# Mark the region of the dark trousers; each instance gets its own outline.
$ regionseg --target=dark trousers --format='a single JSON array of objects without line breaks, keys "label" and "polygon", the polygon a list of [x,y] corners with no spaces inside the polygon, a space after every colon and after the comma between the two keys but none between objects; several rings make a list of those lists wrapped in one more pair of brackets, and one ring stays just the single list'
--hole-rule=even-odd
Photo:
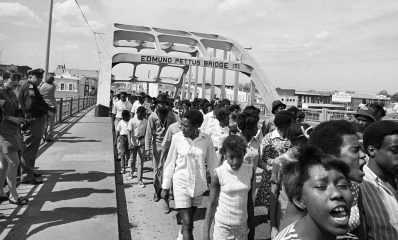
[{"label": "dark trousers", "polygon": [[34,179],[34,170],[36,158],[42,138],[46,122],[45,116],[34,118],[31,124],[23,133],[23,137],[25,146],[25,150],[23,151],[21,161],[23,172],[27,176],[23,176],[23,180],[30,180]]},{"label": "dark trousers", "polygon": [[137,171],[137,177],[138,181],[142,181],[143,173],[143,165],[145,160],[144,151],[144,145],[140,146],[137,146],[132,148],[130,152],[130,157],[129,161],[130,165],[131,175],[133,174],[136,169]]}]

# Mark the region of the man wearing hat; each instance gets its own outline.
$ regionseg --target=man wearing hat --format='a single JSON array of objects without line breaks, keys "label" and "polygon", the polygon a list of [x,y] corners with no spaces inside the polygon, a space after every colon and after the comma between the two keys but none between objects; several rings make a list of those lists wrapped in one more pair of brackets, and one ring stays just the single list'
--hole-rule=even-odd
[{"label": "man wearing hat", "polygon": [[[160,94],[155,101],[156,108],[154,112],[149,115],[148,120],[146,131],[145,140],[145,146],[146,156],[149,156],[150,150],[152,148],[153,169],[155,176],[159,168],[158,167],[160,160],[161,149],[161,145],[166,133],[169,126],[176,121],[175,117],[171,110],[171,107],[168,106],[169,101],[166,95]],[[158,201],[160,196],[157,192],[154,195],[154,200]]]},{"label": "man wearing hat", "polygon": [[[264,137],[267,133],[271,132],[276,129],[274,122],[274,117],[271,117],[268,121],[264,120],[262,126],[262,133]],[[277,100],[272,103],[272,111],[271,111],[274,116],[279,112],[284,110],[286,109],[286,105],[282,102],[279,100]]]},{"label": "man wearing hat", "polygon": [[35,69],[28,72],[28,81],[21,86],[18,98],[19,102],[21,105],[22,111],[25,116],[26,122],[22,128],[23,130],[24,143],[26,147],[22,155],[21,161],[24,175],[21,180],[22,183],[35,184],[39,184],[43,181],[36,179],[42,175],[34,171],[36,157],[45,127],[47,114],[53,116],[56,108],[51,108],[44,100],[38,88],[43,78],[44,70],[42,69]]}]

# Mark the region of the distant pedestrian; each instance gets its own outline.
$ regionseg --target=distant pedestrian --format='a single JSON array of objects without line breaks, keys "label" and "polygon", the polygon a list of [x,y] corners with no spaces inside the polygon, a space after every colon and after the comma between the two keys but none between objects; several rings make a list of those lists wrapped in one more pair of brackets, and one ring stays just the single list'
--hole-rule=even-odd
[{"label": "distant pedestrian", "polygon": [[121,168],[120,172],[123,174],[125,173],[127,165],[127,162],[129,158],[129,148],[128,129],[128,125],[130,118],[130,111],[128,110],[123,110],[122,113],[122,119],[118,124],[116,128],[116,141],[118,149],[119,157],[121,161]]},{"label": "distant pedestrian", "polygon": [[140,105],[137,109],[136,114],[128,123],[128,128],[127,126],[130,154],[129,162],[130,168],[130,177],[133,178],[133,174],[136,168],[137,170],[137,178],[139,187],[144,188],[145,184],[142,182],[143,172],[143,164],[145,160],[145,135],[147,124],[147,119],[145,119],[146,113],[146,108]]},{"label": "distant pedestrian", "polygon": [[[48,105],[52,107],[56,110],[57,105],[55,95],[56,87],[55,82],[54,84],[55,79],[53,75],[49,75],[44,82],[43,81],[39,88],[41,94],[42,94],[43,98]],[[50,142],[54,141],[53,136],[54,138],[54,135],[55,115],[47,115],[46,122],[45,132],[47,133],[45,136],[45,141]]]},{"label": "distant pedestrian", "polygon": [[[224,157],[225,161],[221,166],[217,167],[211,177],[210,194],[204,225],[204,240],[210,240],[210,230],[214,217],[215,221],[214,228],[213,239],[235,239],[239,240],[254,239],[255,226],[254,223],[254,205],[251,191],[252,191],[255,179],[254,170],[251,165],[243,162],[243,159],[246,152],[246,142],[240,137],[236,135],[229,135],[222,144],[220,152]],[[250,231],[248,235],[248,227]]]},{"label": "distant pedestrian", "polygon": [[[158,170],[158,166],[160,162],[161,149],[161,145],[167,131],[170,125],[176,121],[175,117],[171,110],[169,110],[168,103],[168,98],[164,95],[160,94],[155,101],[156,107],[155,111],[150,114],[147,125],[145,137],[145,148],[146,156],[149,156],[152,151],[152,164],[154,176],[156,176]],[[153,199],[156,202],[160,200],[159,192],[155,192]]]},{"label": "distant pedestrian", "polygon": [[115,129],[122,118],[122,114],[123,110],[127,110],[131,113],[132,105],[128,100],[127,102],[127,93],[125,92],[121,92],[120,95],[120,100],[114,103],[112,111],[112,115],[114,123]]},{"label": "distant pedestrian", "polygon": [[214,125],[212,126],[208,129],[208,133],[212,140],[218,158],[220,159],[221,157],[219,153],[220,148],[221,149],[223,141],[226,139],[229,134],[229,112],[224,108],[219,108],[217,111],[216,116],[217,121],[218,119],[218,125]]},{"label": "distant pedestrian", "polygon": [[286,109],[286,104],[285,104],[279,100],[277,100],[272,103],[272,108],[271,112],[274,116],[271,117],[267,120],[264,120],[262,124],[262,133],[264,137],[267,133],[268,133],[273,131],[276,128],[274,122],[274,117],[277,113]]},{"label": "distant pedestrian", "polygon": [[277,113],[275,117],[274,122],[277,128],[273,131],[265,135],[260,146],[261,157],[259,161],[259,167],[263,169],[261,181],[257,194],[256,201],[265,205],[269,211],[270,204],[271,184],[270,180],[273,162],[275,159],[287,151],[290,147],[290,143],[286,136],[286,132],[289,127],[293,122],[293,114],[286,111],[282,111]]}]

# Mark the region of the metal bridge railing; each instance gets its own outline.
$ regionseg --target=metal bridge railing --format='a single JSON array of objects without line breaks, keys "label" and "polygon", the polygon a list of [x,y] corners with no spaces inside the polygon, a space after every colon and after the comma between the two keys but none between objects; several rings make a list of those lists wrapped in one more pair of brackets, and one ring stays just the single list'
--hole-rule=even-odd
[{"label": "metal bridge railing", "polygon": [[57,109],[56,118],[55,122],[58,123],[64,121],[65,119],[70,117],[84,109],[93,105],[96,103],[97,97],[95,96],[89,96],[85,97],[70,98],[62,99],[58,99],[56,100],[57,104]]}]

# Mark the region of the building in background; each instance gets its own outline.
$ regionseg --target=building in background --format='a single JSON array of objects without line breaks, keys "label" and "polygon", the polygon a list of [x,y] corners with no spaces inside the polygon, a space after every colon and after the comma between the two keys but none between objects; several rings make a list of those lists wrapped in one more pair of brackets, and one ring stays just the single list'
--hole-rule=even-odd
[{"label": "building in background", "polygon": [[293,89],[286,89],[276,88],[276,90],[278,94],[281,101],[288,107],[294,106],[297,107],[298,105],[298,97],[295,93],[295,90]]},{"label": "building in background", "polygon": [[81,97],[88,96],[94,96],[97,94],[98,78],[99,75],[97,70],[88,70],[72,69],[68,69],[63,65],[58,65],[55,71],[55,83],[57,86],[55,94],[56,98]]}]

